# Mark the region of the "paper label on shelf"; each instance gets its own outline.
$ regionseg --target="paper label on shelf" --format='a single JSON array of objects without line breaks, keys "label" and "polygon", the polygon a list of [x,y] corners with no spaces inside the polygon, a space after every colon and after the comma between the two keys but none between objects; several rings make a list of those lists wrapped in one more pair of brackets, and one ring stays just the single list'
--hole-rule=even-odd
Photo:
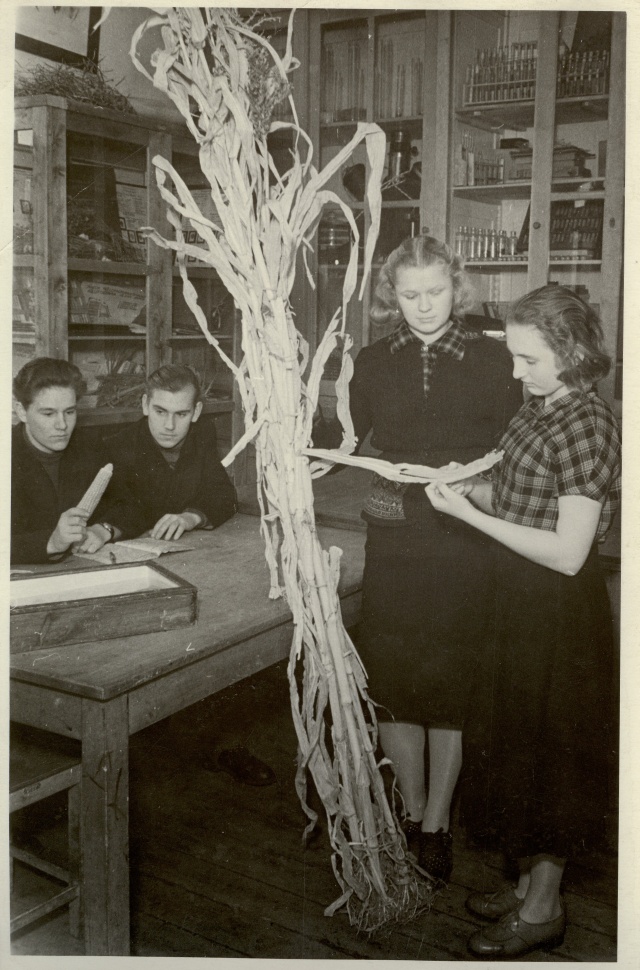
[{"label": "paper label on shelf", "polygon": [[146,190],[144,186],[116,182],[116,191],[120,228],[122,237],[124,241],[134,246],[144,260],[146,253],[146,239],[141,230],[142,226],[148,225]]},{"label": "paper label on shelf", "polygon": [[70,315],[69,324],[74,325],[90,325],[128,327],[141,315],[146,303],[145,291],[135,286],[78,279],[71,277],[70,282]]}]

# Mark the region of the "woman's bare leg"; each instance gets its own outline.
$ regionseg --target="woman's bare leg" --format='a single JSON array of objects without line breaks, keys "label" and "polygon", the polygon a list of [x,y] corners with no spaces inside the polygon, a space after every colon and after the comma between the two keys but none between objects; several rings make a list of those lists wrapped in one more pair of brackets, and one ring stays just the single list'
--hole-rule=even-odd
[{"label": "woman's bare leg", "polygon": [[392,762],[407,814],[413,821],[421,821],[425,810],[426,800],[424,759],[426,730],[421,726],[416,724],[392,722],[379,722],[379,733],[381,745],[386,756]]},{"label": "woman's bare leg", "polygon": [[567,860],[557,857],[543,854],[530,858],[527,865],[521,868],[521,876],[515,893],[525,899],[520,910],[521,917],[528,923],[543,923],[554,919],[561,915],[563,910],[560,894],[560,888],[565,866]]},{"label": "woman's bare leg", "polygon": [[449,831],[451,804],[455,787],[459,776],[462,763],[462,735],[460,730],[439,728],[430,728],[428,732],[429,752],[429,783],[428,798],[422,826],[424,832],[437,832],[441,827],[445,832]]}]

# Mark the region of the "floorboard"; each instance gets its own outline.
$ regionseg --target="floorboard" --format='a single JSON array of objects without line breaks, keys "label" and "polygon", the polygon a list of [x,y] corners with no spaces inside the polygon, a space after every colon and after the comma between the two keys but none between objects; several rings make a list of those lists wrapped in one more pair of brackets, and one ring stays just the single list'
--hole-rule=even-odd
[{"label": "floorboard", "polygon": [[[468,960],[466,941],[477,925],[463,905],[470,890],[497,888],[505,878],[500,855],[480,852],[466,843],[463,833],[456,828],[454,873],[450,886],[435,896],[431,910],[373,940],[351,927],[344,912],[327,918],[323,911],[340,893],[331,868],[329,840],[323,823],[306,849],[301,837],[306,822],[294,789],[296,742],[290,713],[286,665],[280,664],[136,735],[131,741],[131,847],[132,953],[141,957],[244,957],[286,959]],[[570,921],[563,946],[550,954],[535,952],[521,962],[611,962],[616,960],[617,865],[613,850],[569,866],[564,896]],[[246,743],[255,755],[267,761],[276,772],[276,784],[261,789],[243,786],[225,773],[206,770],[205,763],[221,746]],[[69,935],[67,912],[61,912],[13,938],[13,952],[20,955],[81,954],[81,945]],[[37,836],[51,860],[64,860],[65,816],[58,805],[49,817],[38,816]],[[16,865],[16,894],[34,892],[31,878]],[[309,801],[318,812],[322,808],[312,790]]]}]

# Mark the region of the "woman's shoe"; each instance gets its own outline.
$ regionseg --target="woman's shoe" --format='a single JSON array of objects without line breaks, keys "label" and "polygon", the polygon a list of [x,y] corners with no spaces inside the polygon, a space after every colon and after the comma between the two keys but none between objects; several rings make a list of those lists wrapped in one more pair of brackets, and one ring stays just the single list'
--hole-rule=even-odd
[{"label": "woman's shoe", "polygon": [[512,886],[506,886],[500,890],[490,893],[473,893],[466,899],[466,908],[473,914],[486,920],[496,920],[519,909],[523,901],[516,894]]},{"label": "woman's shoe", "polygon": [[418,865],[432,877],[443,882],[448,882],[453,866],[453,854],[452,849],[453,839],[451,833],[440,828],[437,832],[421,832],[419,839]]},{"label": "woman's shoe", "polygon": [[415,821],[406,816],[402,821],[400,826],[407,843],[407,849],[413,856],[418,857],[421,832],[421,821]]},{"label": "woman's shoe", "polygon": [[519,911],[515,911],[502,917],[499,922],[475,933],[468,941],[468,948],[475,956],[487,959],[504,959],[518,957],[535,949],[552,950],[563,943],[566,925],[566,918],[564,912],[558,917],[545,923],[527,923],[521,916]]}]

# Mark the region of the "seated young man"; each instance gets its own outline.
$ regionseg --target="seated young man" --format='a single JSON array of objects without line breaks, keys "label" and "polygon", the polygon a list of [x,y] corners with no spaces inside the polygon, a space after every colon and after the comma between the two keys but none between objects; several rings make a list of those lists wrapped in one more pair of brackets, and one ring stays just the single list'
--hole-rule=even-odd
[{"label": "seated young man", "polygon": [[216,528],[235,513],[235,490],[219,459],[214,423],[198,422],[202,411],[201,391],[196,375],[186,365],[170,364],[161,367],[150,376],[142,400],[143,416],[133,428],[128,428],[105,440],[105,446],[121,480],[135,501],[143,529],[154,538],[172,540],[196,528]]},{"label": "seated young man", "polygon": [[[192,529],[218,527],[235,513],[235,491],[219,459],[214,425],[198,421],[202,411],[201,391],[196,375],[185,365],[171,364],[162,366],[149,377],[142,401],[143,416],[133,429],[126,429],[105,441],[108,454],[128,493],[134,497],[146,530],[155,538],[176,539]],[[272,769],[250,753],[245,746],[237,744],[237,732],[226,731],[227,739],[233,746],[220,751],[220,736],[214,746],[219,752],[211,751],[201,756],[202,766],[213,770],[225,770],[242,783],[259,786],[272,784],[276,779]]]},{"label": "seated young man", "polygon": [[20,422],[14,429],[12,439],[11,500],[11,563],[42,563],[58,560],[74,548],[81,552],[96,552],[108,541],[138,534],[139,524],[136,515],[112,479],[93,515],[88,520],[86,512],[77,505],[99,470],[108,460],[84,428],[75,430],[77,416],[76,403],[85,388],[79,369],[67,361],[51,358],[35,358],[24,365],[14,379],[15,410]]}]

